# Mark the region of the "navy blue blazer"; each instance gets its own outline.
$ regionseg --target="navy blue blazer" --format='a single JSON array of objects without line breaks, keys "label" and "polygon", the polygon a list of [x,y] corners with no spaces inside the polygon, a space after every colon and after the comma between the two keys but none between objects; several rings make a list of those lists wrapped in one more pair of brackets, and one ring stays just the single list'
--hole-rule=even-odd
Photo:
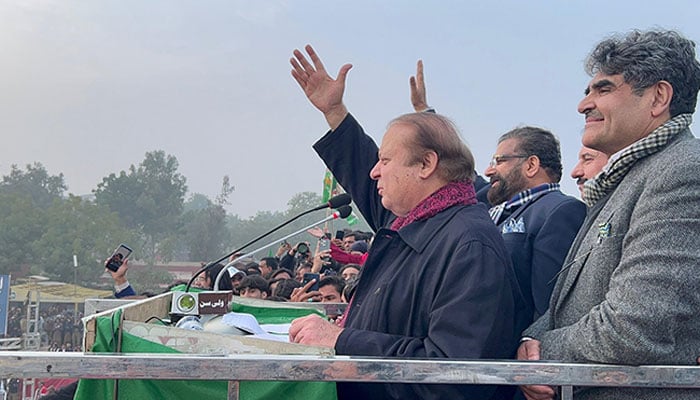
[{"label": "navy blue blazer", "polygon": [[572,243],[586,215],[586,205],[574,197],[566,195],[558,190],[537,195],[527,203],[519,207],[509,216],[498,224],[499,228],[511,257],[521,291],[532,312],[533,321],[545,312],[549,305],[549,301],[556,279]]}]

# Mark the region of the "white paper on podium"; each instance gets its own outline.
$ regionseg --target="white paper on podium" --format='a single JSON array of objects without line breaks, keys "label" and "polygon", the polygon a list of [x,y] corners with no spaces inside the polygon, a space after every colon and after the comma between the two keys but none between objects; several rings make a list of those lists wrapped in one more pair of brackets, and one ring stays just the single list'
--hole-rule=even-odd
[{"label": "white paper on podium", "polygon": [[222,322],[230,326],[235,327],[252,335],[257,338],[285,342],[289,342],[289,329],[291,324],[266,324],[261,326],[253,315],[245,313],[230,312],[222,316]]}]

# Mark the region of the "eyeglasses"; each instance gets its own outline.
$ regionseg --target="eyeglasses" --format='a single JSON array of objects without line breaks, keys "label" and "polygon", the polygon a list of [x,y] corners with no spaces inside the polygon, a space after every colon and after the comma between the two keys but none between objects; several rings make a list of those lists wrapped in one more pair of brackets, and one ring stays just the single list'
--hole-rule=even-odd
[{"label": "eyeglasses", "polygon": [[506,161],[506,160],[518,158],[528,158],[529,156],[530,155],[519,154],[521,155],[516,154],[508,155],[501,155],[497,154],[492,156],[492,158],[489,163],[489,167],[494,168],[498,165]]}]

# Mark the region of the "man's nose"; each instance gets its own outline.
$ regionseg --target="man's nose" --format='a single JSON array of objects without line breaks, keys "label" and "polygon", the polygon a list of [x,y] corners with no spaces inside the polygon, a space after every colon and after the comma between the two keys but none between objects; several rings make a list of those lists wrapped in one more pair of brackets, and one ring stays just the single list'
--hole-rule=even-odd
[{"label": "man's nose", "polygon": [[582,114],[586,114],[589,111],[595,109],[595,106],[591,99],[590,94],[585,96],[584,97],[580,102],[577,107],[577,111]]},{"label": "man's nose", "polygon": [[582,168],[577,164],[571,172],[571,175],[570,175],[573,179],[577,179],[581,177],[583,177],[584,174]]},{"label": "man's nose", "polygon": [[371,179],[376,180],[380,177],[380,165],[378,161],[373,168],[371,170],[369,174]]}]

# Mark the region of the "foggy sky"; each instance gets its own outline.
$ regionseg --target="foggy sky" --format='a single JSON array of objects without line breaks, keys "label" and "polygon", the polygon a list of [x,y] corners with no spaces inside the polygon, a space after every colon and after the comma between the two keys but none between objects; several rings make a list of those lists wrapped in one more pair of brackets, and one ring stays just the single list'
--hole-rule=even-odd
[{"label": "foggy sky", "polygon": [[215,198],[226,174],[235,188],[228,211],[246,218],[259,210],[284,210],[293,193],[321,190],[324,166],[310,147],[327,129],[323,116],[310,105],[290,74],[291,50],[312,43],[334,77],[342,63],[352,62],[344,103],[378,142],[388,120],[411,110],[408,83],[417,59],[424,59],[429,103],[456,122],[476,157],[479,173],[483,172],[501,134],[519,125],[536,125],[552,130],[561,139],[564,164],[563,191],[579,195],[569,173],[575,163],[584,119],[575,111],[588,80],[581,63],[597,41],[612,33],[638,28],[662,27],[676,29],[695,41],[700,41],[699,6],[696,1],[666,1],[662,10],[657,3],[593,1],[573,5],[560,1],[453,2],[399,1],[149,1],[1,0],[0,7],[0,130],[3,140],[0,150],[0,174],[8,174],[11,164],[43,163],[51,174],[64,173],[71,194],[89,194],[103,178],[142,161],[147,151],[163,150],[177,158],[190,190]]}]

